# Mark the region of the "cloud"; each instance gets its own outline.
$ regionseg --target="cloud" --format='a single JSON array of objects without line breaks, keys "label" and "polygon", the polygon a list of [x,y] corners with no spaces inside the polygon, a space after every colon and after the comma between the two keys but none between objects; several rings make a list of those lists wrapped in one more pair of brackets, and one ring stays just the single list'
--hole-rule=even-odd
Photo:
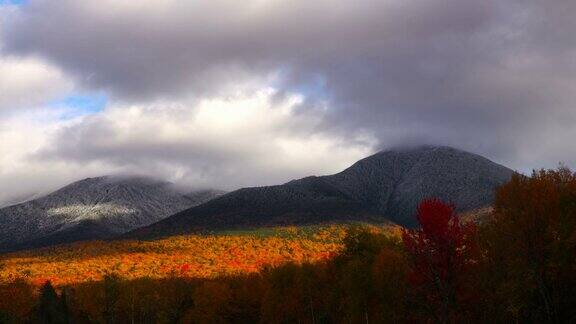
[{"label": "cloud", "polygon": [[[134,99],[200,93],[221,93],[229,86],[281,68],[287,69],[297,82],[317,73],[326,76],[331,85],[332,77],[340,78],[350,72],[370,78],[381,75],[382,65],[428,56],[441,55],[441,51],[464,51],[467,44],[455,49],[455,44],[480,31],[494,19],[491,2],[474,3],[451,0],[417,1],[375,1],[363,0],[352,3],[344,0],[297,1],[255,0],[240,2],[229,0],[183,2],[171,0],[139,1],[137,5],[109,0],[94,2],[67,0],[32,1],[12,19],[5,34],[8,51],[15,53],[38,52],[74,73],[79,81],[86,85],[110,90],[119,96]],[[432,58],[419,64],[435,64]],[[446,50],[440,45],[451,45]]]},{"label": "cloud", "polygon": [[[74,88],[105,94],[109,106],[103,111],[58,128],[26,159],[27,163],[62,163],[79,169],[103,172],[136,169],[180,179],[232,186],[279,182],[298,175],[335,171],[353,159],[376,149],[406,144],[446,144],[473,151],[523,171],[539,167],[554,167],[559,160],[576,168],[576,149],[571,140],[576,134],[576,40],[569,32],[576,29],[576,1],[529,1],[393,0],[389,1],[301,0],[218,0],[180,1],[173,0],[117,1],[32,0],[14,11],[1,26],[4,58],[17,61],[32,56],[74,82]],[[0,106],[17,106],[18,101],[32,99],[34,90],[19,94],[14,95]],[[39,78],[39,72],[25,72],[22,76]],[[62,81],[38,82],[57,86]]]},{"label": "cloud", "polygon": [[63,74],[59,69],[46,63],[41,60],[34,58],[4,57],[0,56],[0,113],[10,110],[23,109],[35,107],[43,104],[50,100],[53,100],[63,95],[71,90],[72,84]]},{"label": "cloud", "polygon": [[31,193],[43,194],[81,178],[111,174],[137,174],[157,177],[195,188],[215,188],[231,190],[246,186],[270,185],[314,174],[328,174],[340,171],[371,152],[376,140],[365,134],[343,137],[326,136],[315,131],[323,118],[319,113],[303,113],[298,110],[305,99],[299,94],[280,94],[273,88],[262,87],[259,91],[240,92],[224,98],[212,97],[186,101],[160,101],[144,104],[113,104],[94,114],[77,114],[77,106],[59,106],[55,108],[22,112],[0,121],[0,179],[0,204],[29,198]]},{"label": "cloud", "polygon": [[50,143],[52,139],[62,128],[67,127],[79,120],[68,120],[61,117],[70,114],[65,107],[50,110],[44,109],[22,111],[16,114],[0,118],[0,206],[9,202],[16,202],[51,191],[80,177],[86,177],[101,172],[112,171],[112,169],[97,162],[80,165],[63,160],[46,161],[32,158],[36,154]]},{"label": "cloud", "polygon": [[34,159],[40,161],[64,161],[81,165],[97,162],[119,172],[133,172],[152,175],[191,185],[232,189],[243,186],[273,184],[315,173],[324,174],[339,171],[372,151],[373,139],[360,135],[349,138],[329,137],[314,133],[314,129],[321,120],[319,116],[295,113],[303,98],[297,94],[287,95],[278,100],[275,89],[268,88],[254,93],[242,93],[225,98],[209,98],[191,102],[159,102],[143,105],[113,106],[101,113],[84,118],[58,131],[51,143],[35,154]]},{"label": "cloud", "polygon": [[[5,53],[4,46],[5,46],[3,37],[0,37],[0,118],[3,114],[10,113],[22,109],[30,109],[44,104],[50,100],[54,100],[72,90],[73,84],[60,68],[34,55],[12,55]],[[5,27],[19,11],[15,1],[4,3],[0,2],[0,36],[6,33]]]}]

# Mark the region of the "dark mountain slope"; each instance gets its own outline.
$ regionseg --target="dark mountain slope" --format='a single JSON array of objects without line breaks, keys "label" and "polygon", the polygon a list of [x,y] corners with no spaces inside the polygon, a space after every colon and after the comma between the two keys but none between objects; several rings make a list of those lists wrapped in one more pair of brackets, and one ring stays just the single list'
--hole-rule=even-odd
[{"label": "dark mountain slope", "polygon": [[459,211],[467,211],[486,206],[492,202],[494,188],[507,181],[512,174],[511,170],[477,155],[446,147],[420,147],[412,149],[403,149],[381,152],[362,160],[340,173],[331,176],[309,177],[289,182],[284,185],[241,189],[227,194],[202,205],[186,210],[152,225],[129,233],[124,237],[147,238],[183,233],[291,224],[295,225],[337,221],[359,221],[382,222],[392,221],[405,226],[415,226],[414,214],[418,202],[425,198],[436,197],[454,203]]},{"label": "dark mountain slope", "polygon": [[20,248],[35,247],[82,240],[110,238],[142,226],[146,226],[182,210],[198,205],[220,194],[214,191],[183,192],[170,183],[142,177],[114,177],[108,176],[81,180],[41,198],[0,209],[0,250],[8,250]]}]

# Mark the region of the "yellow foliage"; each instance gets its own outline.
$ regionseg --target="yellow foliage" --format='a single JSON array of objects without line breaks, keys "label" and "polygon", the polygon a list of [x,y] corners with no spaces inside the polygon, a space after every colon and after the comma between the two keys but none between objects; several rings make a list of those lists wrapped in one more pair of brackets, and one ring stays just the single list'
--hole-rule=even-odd
[{"label": "yellow foliage", "polygon": [[182,276],[196,278],[212,278],[222,275],[257,272],[265,266],[276,266],[289,262],[299,263],[320,261],[336,254],[342,249],[342,243],[347,231],[347,225],[326,225],[312,228],[301,228],[293,227],[273,229],[273,234],[265,236],[254,234],[197,235],[176,236],[153,241],[92,241],[8,254],[0,256],[0,283],[22,279],[41,286],[48,279],[56,286],[101,280],[107,274],[116,274],[127,279],[135,279],[144,277],[163,278],[174,276]]}]

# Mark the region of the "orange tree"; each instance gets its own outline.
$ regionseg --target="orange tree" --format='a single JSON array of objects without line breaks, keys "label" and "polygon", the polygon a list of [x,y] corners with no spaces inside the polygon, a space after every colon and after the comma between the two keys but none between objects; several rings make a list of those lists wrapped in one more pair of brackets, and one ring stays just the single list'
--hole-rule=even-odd
[{"label": "orange tree", "polygon": [[495,212],[493,216],[482,229],[482,245],[487,257],[485,274],[486,291],[495,292],[488,300],[493,300],[493,307],[510,320],[523,320],[535,322],[545,322],[572,321],[576,320],[576,299],[573,292],[576,287],[576,177],[567,167],[556,170],[543,170],[533,173],[531,177],[515,174],[510,181],[497,191],[495,203]]}]

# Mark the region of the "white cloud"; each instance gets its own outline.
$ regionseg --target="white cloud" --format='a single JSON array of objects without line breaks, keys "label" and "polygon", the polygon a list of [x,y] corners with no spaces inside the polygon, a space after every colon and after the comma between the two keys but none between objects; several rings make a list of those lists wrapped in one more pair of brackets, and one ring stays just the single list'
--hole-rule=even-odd
[{"label": "white cloud", "polygon": [[[259,91],[224,97],[213,97],[190,102],[159,102],[143,105],[113,105],[102,113],[88,117],[73,125],[62,129],[51,145],[37,158],[60,159],[82,163],[97,161],[129,171],[155,175],[199,185],[224,187],[228,189],[244,186],[262,184],[272,184],[315,173],[328,173],[338,171],[371,152],[375,141],[367,136],[351,136],[347,138],[329,137],[314,132],[322,120],[317,114],[296,113],[303,97],[296,95],[288,95],[281,99],[276,98],[276,91],[267,87]],[[350,144],[355,139],[356,145]]]},{"label": "white cloud", "polygon": [[348,138],[328,137],[316,133],[315,129],[322,120],[322,116],[297,112],[304,97],[296,94],[286,95],[279,99],[275,89],[263,87],[260,91],[181,102],[158,102],[142,105],[113,104],[101,113],[69,120],[59,118],[67,111],[22,114],[0,123],[0,135],[4,140],[0,146],[0,179],[1,189],[14,185],[18,190],[0,190],[0,200],[26,193],[32,190],[47,190],[83,177],[115,173],[136,173],[154,176],[197,187],[215,187],[232,190],[242,186],[274,184],[313,174],[326,174],[339,171],[372,152],[374,140],[367,136],[359,134]]},{"label": "white cloud", "polygon": [[59,186],[82,177],[106,170],[104,166],[96,164],[77,165],[68,163],[62,160],[58,161],[45,161],[34,159],[33,155],[44,148],[58,131],[76,121],[64,120],[60,118],[67,112],[63,110],[40,110],[22,111],[9,117],[0,118],[0,206],[7,202],[28,198],[32,195],[42,194],[55,189]]},{"label": "white cloud", "polygon": [[52,100],[58,99],[70,92],[74,86],[73,81],[64,72],[61,68],[34,54],[22,55],[15,55],[7,54],[5,50],[5,36],[7,36],[6,26],[16,17],[20,14],[20,8],[16,5],[0,5],[0,118],[2,113],[12,112],[23,109],[27,109],[40,107]]},{"label": "white cloud", "polygon": [[36,58],[25,58],[0,56],[0,111],[35,107],[44,104],[49,101],[59,98],[72,90],[72,84],[59,69]]}]

